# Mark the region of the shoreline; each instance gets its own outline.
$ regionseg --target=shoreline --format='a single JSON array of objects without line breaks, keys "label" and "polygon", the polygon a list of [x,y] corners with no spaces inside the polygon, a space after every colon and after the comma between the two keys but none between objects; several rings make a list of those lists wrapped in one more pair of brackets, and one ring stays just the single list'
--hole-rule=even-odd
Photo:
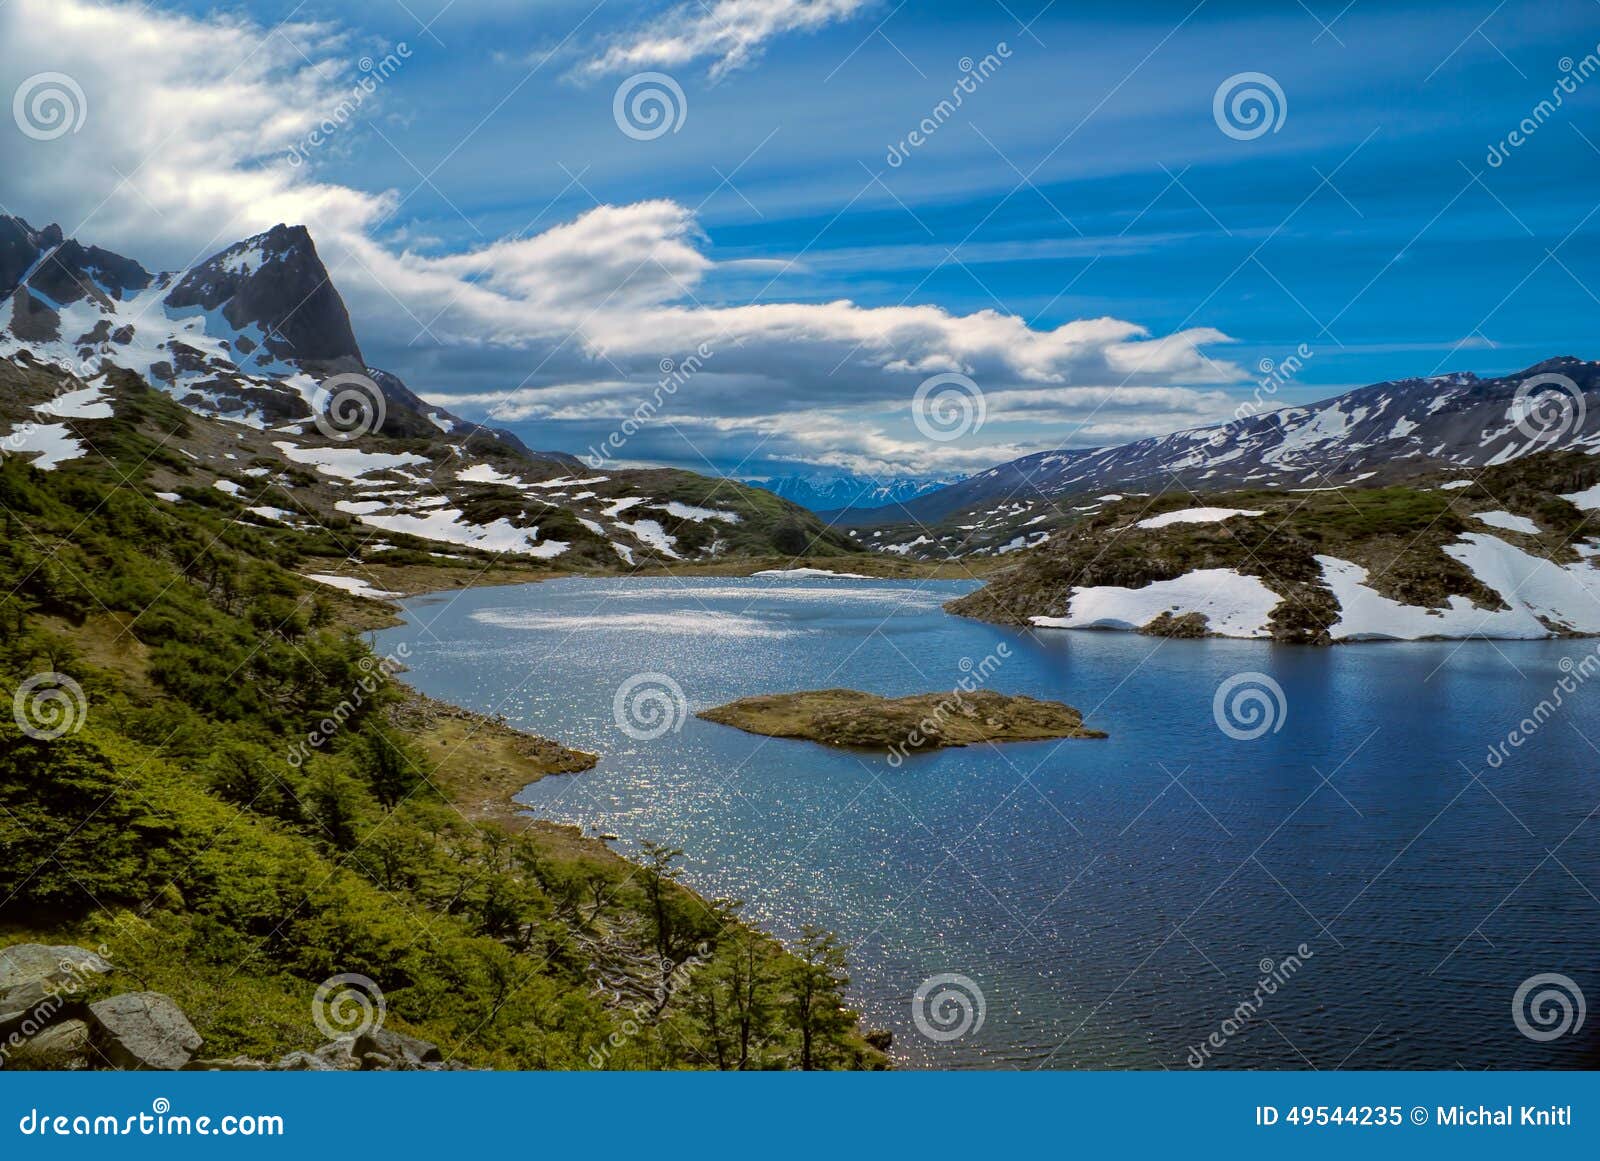
[{"label": "shoreline", "polygon": [[[495,827],[513,835],[534,834],[556,855],[576,856],[637,871],[644,864],[614,849],[605,838],[586,833],[578,826],[539,817],[514,797],[524,788],[549,776],[582,773],[597,765],[600,754],[571,748],[555,740],[510,725],[503,716],[484,714],[422,693],[395,673],[389,677],[404,693],[403,700],[389,711],[392,724],[421,747],[432,768],[428,778],[445,798],[472,824]],[[858,1013],[854,1037],[869,1071],[893,1067],[886,1048],[869,1039],[873,1033]],[[772,932],[740,919],[734,925],[792,956],[794,951]],[[711,909],[713,901],[690,883],[675,879],[672,886]],[[381,603],[352,596],[348,602],[371,605]]]}]

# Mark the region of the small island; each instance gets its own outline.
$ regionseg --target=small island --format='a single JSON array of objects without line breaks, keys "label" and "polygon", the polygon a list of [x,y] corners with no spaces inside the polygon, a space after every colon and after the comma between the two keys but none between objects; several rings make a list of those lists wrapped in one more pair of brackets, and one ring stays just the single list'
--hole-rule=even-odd
[{"label": "small island", "polygon": [[699,712],[698,717],[753,733],[776,737],[805,739],[831,746],[889,751],[891,764],[898,765],[908,752],[981,743],[1105,737],[1105,732],[1084,727],[1082,713],[1066,704],[984,690],[927,694],[893,699],[850,689],[830,689],[749,697]]}]

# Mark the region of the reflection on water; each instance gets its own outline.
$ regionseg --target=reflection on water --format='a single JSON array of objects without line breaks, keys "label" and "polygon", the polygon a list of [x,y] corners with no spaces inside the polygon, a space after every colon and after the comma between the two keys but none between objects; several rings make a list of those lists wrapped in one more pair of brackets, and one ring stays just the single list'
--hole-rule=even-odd
[{"label": "reflection on water", "polygon": [[[1190,1067],[1197,1052],[1206,1067],[1591,1067],[1598,1061],[1600,1020],[1546,1043],[1521,1034],[1511,1012],[1519,983],[1557,971],[1600,1000],[1600,750],[1600,704],[1584,687],[1496,769],[1485,756],[1565,676],[1559,662],[1592,649],[1587,642],[1383,644],[1317,650],[1228,641],[1164,641],[1127,634],[1027,634],[943,614],[939,604],[971,586],[956,582],[574,579],[408,601],[409,625],[380,634],[380,649],[410,643],[410,681],[423,690],[603,755],[594,771],[540,781],[522,796],[537,814],[622,836],[625,849],[648,837],[685,848],[688,880],[705,894],[745,898],[750,919],[787,938],[808,920],[834,927],[852,945],[854,996],[870,1023],[894,1030],[896,1059],[909,1067]],[[1111,738],[958,749],[913,757],[895,769],[881,758],[746,734],[691,717],[655,740],[630,739],[613,721],[613,695],[635,673],[667,674],[695,709],[758,693],[845,685],[891,696],[949,689],[1003,641],[1011,650],[989,687],[1070,702]],[[1218,686],[1245,671],[1265,674],[1283,690],[1283,723],[1250,741],[1219,730],[1211,705]],[[913,998],[934,975],[963,975],[982,992],[983,1020],[952,1040],[918,1027]]]}]

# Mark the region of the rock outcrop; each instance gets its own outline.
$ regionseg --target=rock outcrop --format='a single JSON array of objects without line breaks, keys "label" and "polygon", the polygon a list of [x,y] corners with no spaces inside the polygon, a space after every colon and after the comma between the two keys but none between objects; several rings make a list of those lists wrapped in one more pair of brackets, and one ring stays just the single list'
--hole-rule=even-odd
[{"label": "rock outcrop", "polygon": [[171,997],[159,993],[139,992],[115,996],[89,1005],[90,1045],[96,1055],[111,1068],[138,1071],[183,1069],[204,1041]]}]

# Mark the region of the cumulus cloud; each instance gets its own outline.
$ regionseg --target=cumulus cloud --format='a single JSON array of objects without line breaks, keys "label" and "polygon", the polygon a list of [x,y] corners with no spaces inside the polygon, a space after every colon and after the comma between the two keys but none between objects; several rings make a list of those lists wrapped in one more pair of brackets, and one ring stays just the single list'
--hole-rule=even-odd
[{"label": "cumulus cloud", "polygon": [[867,0],[695,0],[672,9],[650,24],[623,35],[583,67],[584,73],[603,74],[676,67],[713,56],[710,72],[713,79],[754,62],[768,41],[791,32],[810,32],[851,17],[868,5]]},{"label": "cumulus cloud", "polygon": [[[695,355],[703,365],[673,395],[665,420],[629,449],[640,458],[693,454],[723,461],[759,452],[876,474],[981,466],[1066,439],[1108,442],[1224,416],[1229,407],[1217,387],[1247,377],[1205,351],[1228,337],[1207,327],[1159,336],[1132,322],[1103,316],[1041,330],[993,309],[960,315],[930,304],[876,307],[849,301],[732,303],[710,292],[719,267],[693,211],[665,198],[598,207],[540,232],[450,254],[407,248],[391,220],[402,200],[395,191],[359,189],[318,178],[318,158],[292,165],[290,155],[349,101],[363,54],[382,58],[396,46],[357,44],[339,29],[310,23],[266,28],[235,17],[198,18],[89,0],[13,0],[0,7],[0,75],[23,77],[43,67],[78,77],[90,106],[83,131],[51,142],[24,141],[0,174],[0,206],[154,265],[177,269],[279,222],[308,224],[351,311],[368,357],[400,374],[427,397],[466,414],[539,424],[547,446],[582,447],[658,388],[663,360]],[[725,68],[746,60],[770,36],[848,16],[855,3],[722,2],[671,17],[650,43],[655,63],[715,54]],[[910,423],[909,400],[924,377],[949,372],[970,376],[988,396],[989,426],[958,443],[930,447]],[[363,101],[360,116],[378,115],[385,98],[381,88]],[[338,149],[343,129],[337,124],[324,147]]]}]

